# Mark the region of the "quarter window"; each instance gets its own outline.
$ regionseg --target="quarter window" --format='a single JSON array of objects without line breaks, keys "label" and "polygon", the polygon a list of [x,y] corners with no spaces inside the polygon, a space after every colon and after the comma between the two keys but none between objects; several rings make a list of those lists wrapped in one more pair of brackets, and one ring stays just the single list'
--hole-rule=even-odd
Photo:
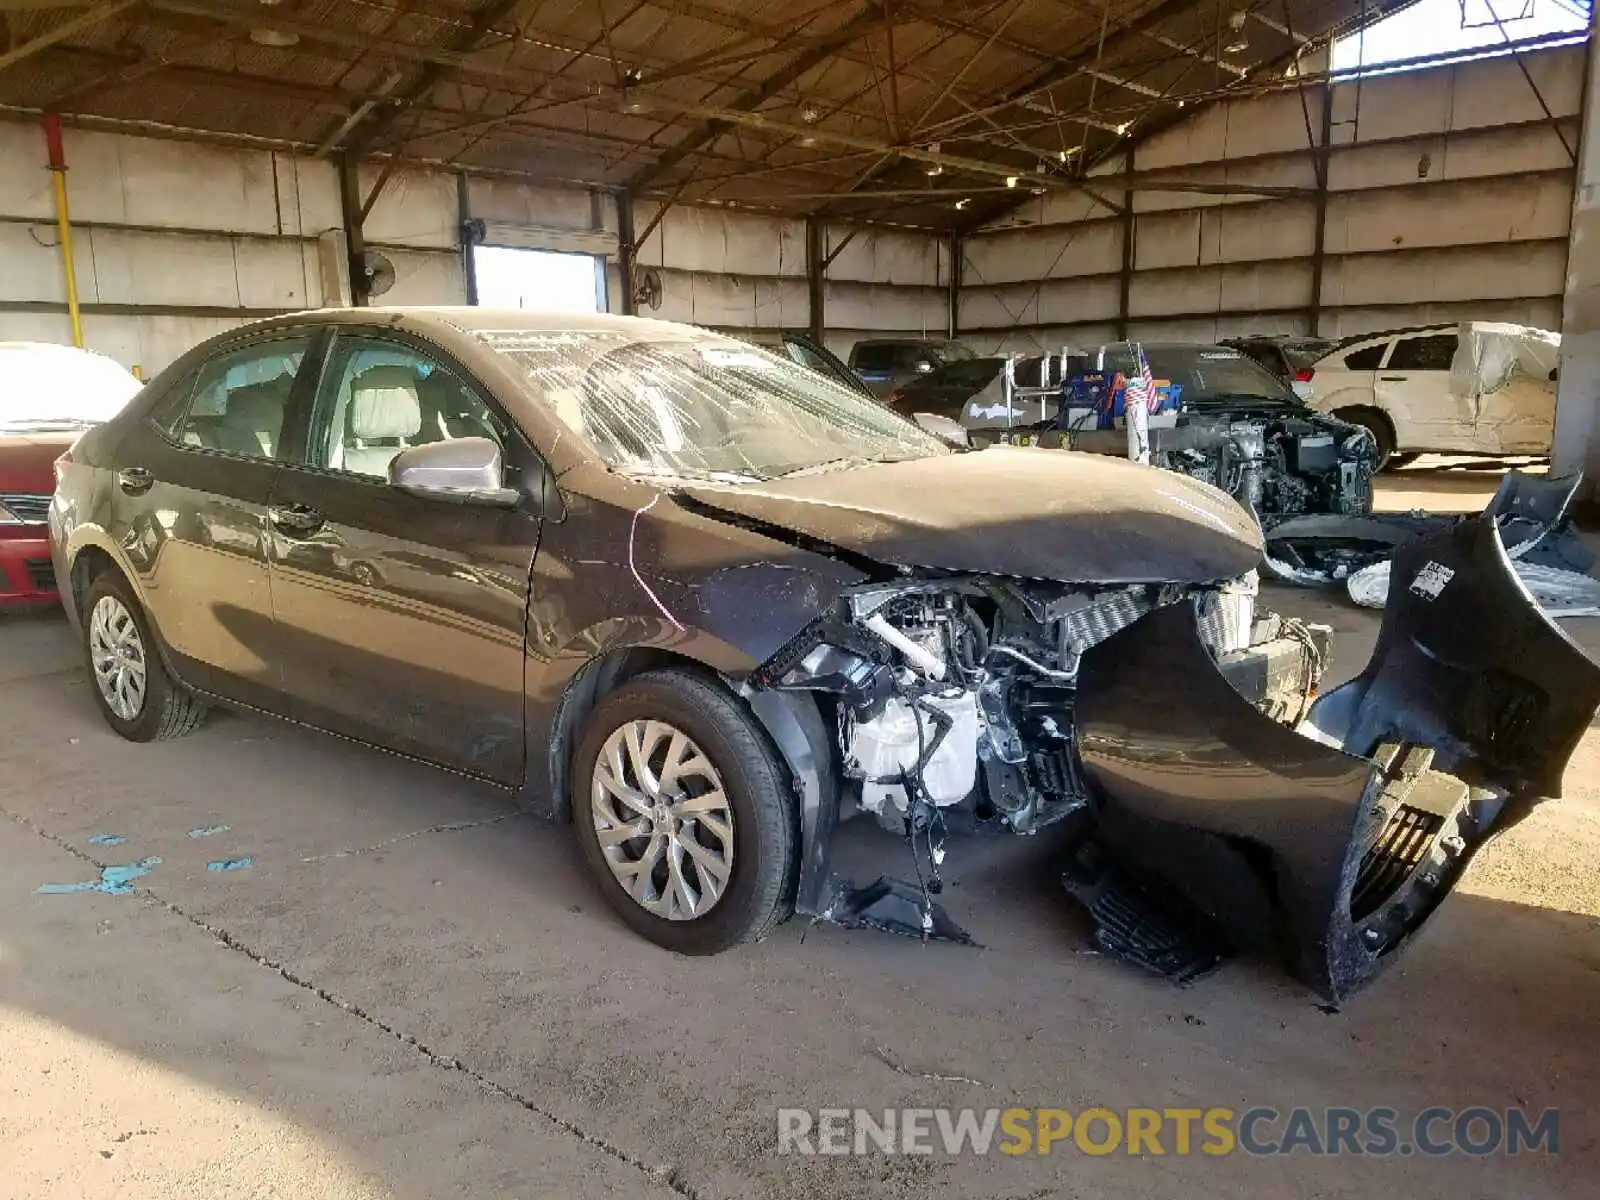
[{"label": "quarter window", "polygon": [[224,353],[201,366],[186,405],[180,410],[157,415],[158,422],[173,439],[186,446],[254,458],[282,458],[286,417],[296,376],[313,339],[306,335],[260,343]]},{"label": "quarter window", "polygon": [[1381,364],[1388,343],[1380,343],[1352,352],[1344,357],[1344,364],[1347,369],[1355,371],[1377,370]]},{"label": "quarter window", "polygon": [[487,437],[505,449],[508,434],[504,423],[474,389],[438,361],[412,347],[375,338],[342,337],[337,340],[332,362],[317,396],[307,454],[310,465],[386,480],[391,462],[406,448],[466,437]]}]

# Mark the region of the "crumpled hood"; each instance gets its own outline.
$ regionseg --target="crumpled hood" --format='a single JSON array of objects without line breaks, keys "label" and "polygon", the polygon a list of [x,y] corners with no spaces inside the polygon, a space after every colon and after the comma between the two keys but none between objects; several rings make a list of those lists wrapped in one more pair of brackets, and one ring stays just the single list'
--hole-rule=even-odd
[{"label": "crumpled hood", "polygon": [[1065,451],[997,447],[981,451],[860,467],[755,484],[690,486],[682,490],[701,505],[798,533],[892,565],[1084,583],[1201,583],[1231,579],[1259,565],[1263,551],[1260,529],[1248,513],[1226,493],[1180,475],[1102,456]]}]

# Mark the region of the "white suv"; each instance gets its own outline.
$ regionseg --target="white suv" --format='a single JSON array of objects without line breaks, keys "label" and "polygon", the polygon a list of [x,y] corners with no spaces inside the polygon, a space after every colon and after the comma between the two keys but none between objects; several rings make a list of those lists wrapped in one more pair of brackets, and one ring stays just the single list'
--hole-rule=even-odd
[{"label": "white suv", "polygon": [[1519,326],[1476,322],[1398,330],[1347,340],[1312,366],[1312,407],[1368,429],[1378,443],[1381,465],[1428,452],[1547,455],[1551,448],[1559,335]]}]

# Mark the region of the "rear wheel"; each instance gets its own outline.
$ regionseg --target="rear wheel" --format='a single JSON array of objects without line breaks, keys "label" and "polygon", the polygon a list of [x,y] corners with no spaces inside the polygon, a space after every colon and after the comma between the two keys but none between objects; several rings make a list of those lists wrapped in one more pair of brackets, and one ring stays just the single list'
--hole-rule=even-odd
[{"label": "rear wheel", "polygon": [[1379,473],[1395,462],[1395,437],[1387,417],[1380,411],[1368,408],[1350,408],[1335,411],[1333,415],[1339,419],[1367,430],[1375,442],[1377,449],[1377,460],[1375,471]]},{"label": "rear wheel", "polygon": [[83,625],[86,654],[96,700],[108,724],[123,737],[136,742],[164,740],[190,733],[202,720],[206,706],[174,683],[163,666],[142,609],[124,580],[113,570],[106,570],[93,581],[85,604]]},{"label": "rear wheel", "polygon": [[711,954],[760,937],[790,914],[798,861],[794,802],[782,770],[757,723],[726,690],[679,669],[642,674],[602,699],[589,720],[573,761],[572,807],[579,846],[608,903],[632,929],[655,943],[681,954]]}]

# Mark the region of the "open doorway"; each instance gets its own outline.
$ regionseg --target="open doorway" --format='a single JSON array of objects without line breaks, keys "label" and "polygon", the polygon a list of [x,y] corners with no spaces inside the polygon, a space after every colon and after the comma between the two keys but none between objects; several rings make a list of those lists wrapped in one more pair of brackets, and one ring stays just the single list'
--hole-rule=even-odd
[{"label": "open doorway", "polygon": [[549,312],[606,312],[604,259],[589,254],[481,245],[473,247],[473,263],[478,304],[485,307],[514,308]]}]

